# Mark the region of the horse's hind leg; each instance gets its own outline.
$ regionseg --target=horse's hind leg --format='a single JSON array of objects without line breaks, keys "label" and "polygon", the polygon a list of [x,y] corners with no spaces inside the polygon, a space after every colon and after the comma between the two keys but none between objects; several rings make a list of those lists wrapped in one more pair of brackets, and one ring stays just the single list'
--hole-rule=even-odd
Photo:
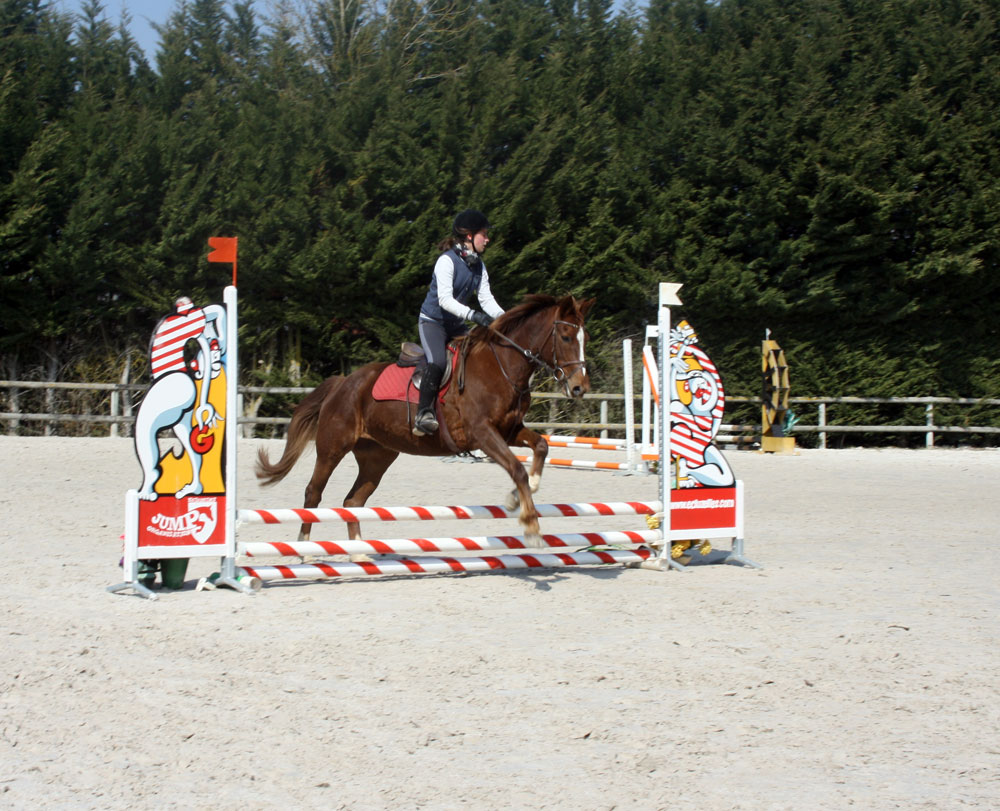
[{"label": "horse's hind leg", "polygon": [[[344,508],[363,507],[379,485],[386,471],[396,459],[400,453],[383,447],[370,440],[360,440],[353,449],[359,470],[358,475],[343,503]],[[349,539],[357,540],[361,537],[359,524],[355,522],[348,522]]]},{"label": "horse's hind leg", "polygon": [[[533,453],[531,468],[528,478],[528,482],[531,493],[536,493],[539,488],[545,460],[548,452],[548,445],[544,437],[532,430],[522,426],[511,445],[518,447],[528,447],[532,449]],[[504,506],[512,511],[518,508],[520,502],[519,491],[515,488],[510,492]]]},{"label": "horse's hind leg", "polygon": [[[323,446],[318,439],[316,448],[317,456],[312,476],[305,489],[304,508],[309,509],[317,507],[320,503],[324,490],[333,471],[351,448],[343,445]],[[301,542],[309,541],[312,524],[302,523],[298,539]]]},{"label": "horse's hind leg", "polygon": [[[379,485],[385,472],[398,457],[398,452],[387,449],[370,440],[362,440],[357,443],[353,452],[359,468],[358,476],[344,500],[343,507],[348,508],[363,507],[369,498]],[[352,540],[361,540],[360,526],[358,522],[347,522],[348,537]],[[365,555],[351,555],[351,561],[358,562],[371,560]]]}]

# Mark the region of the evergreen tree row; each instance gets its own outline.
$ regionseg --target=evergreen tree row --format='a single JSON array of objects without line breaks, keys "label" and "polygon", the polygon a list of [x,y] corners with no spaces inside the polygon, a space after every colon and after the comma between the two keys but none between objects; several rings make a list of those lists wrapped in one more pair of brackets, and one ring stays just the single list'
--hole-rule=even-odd
[{"label": "evergreen tree row", "polygon": [[787,350],[797,394],[997,396],[1000,382],[996,302],[1000,286],[1000,34],[997,3],[979,0],[651,0],[646,9],[613,14],[610,0],[313,0],[303,5],[279,4],[265,17],[253,3],[194,0],[178,5],[162,28],[153,66],[129,33],[129,19],[112,22],[100,0],[89,0],[80,16],[60,13],[38,0],[0,0],[0,376],[79,379],[144,354],[152,326],[183,293],[202,303],[220,300],[228,269],[205,262],[209,235],[240,236],[241,351],[247,383],[320,378],[393,353],[400,340],[412,339],[436,250],[456,211],[471,205],[489,212],[495,235],[487,259],[498,301],[509,307],[529,291],[597,297],[591,347],[605,358],[596,387],[617,390],[619,340],[641,335],[660,281],[683,282],[684,309],[734,392],[758,392],[758,346],[768,327]]}]

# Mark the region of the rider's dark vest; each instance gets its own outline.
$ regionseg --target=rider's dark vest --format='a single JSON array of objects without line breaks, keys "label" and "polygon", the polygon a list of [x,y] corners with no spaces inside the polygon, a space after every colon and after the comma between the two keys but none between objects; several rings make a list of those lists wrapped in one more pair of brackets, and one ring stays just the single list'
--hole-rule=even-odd
[{"label": "rider's dark vest", "polygon": [[[454,249],[444,253],[452,259],[454,268],[453,285],[453,297],[464,305],[470,306],[469,302],[477,297],[482,275],[482,262],[475,262],[476,268],[474,272]],[[431,284],[421,308],[421,314],[442,323],[449,333],[464,329],[464,320],[443,310],[440,306],[438,299],[437,278],[433,274]]]}]

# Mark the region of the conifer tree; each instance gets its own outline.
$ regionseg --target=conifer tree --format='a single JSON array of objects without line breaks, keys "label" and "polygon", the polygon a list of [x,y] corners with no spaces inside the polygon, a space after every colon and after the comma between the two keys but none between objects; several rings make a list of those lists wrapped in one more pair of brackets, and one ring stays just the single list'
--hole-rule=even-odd
[{"label": "conifer tree", "polygon": [[83,346],[144,348],[150,326],[180,294],[214,301],[226,273],[204,261],[208,235],[239,235],[245,355],[262,379],[313,378],[391,354],[398,340],[415,337],[415,317],[439,241],[456,211],[471,205],[488,212],[495,229],[487,261],[499,300],[509,306],[529,291],[599,296],[590,325],[595,348],[641,332],[658,280],[683,281],[685,308],[715,358],[724,360],[730,390],[756,391],[758,342],[766,327],[781,335],[803,389],[813,393],[992,394],[1000,379],[992,305],[1000,278],[1000,151],[998,11],[990,0],[835,0],[659,0],[615,14],[611,0],[309,0],[303,5],[195,0],[177,5],[161,28],[154,70],[131,38],[127,13],[114,27],[103,0],[87,0],[75,16],[31,0],[0,1],[0,347],[32,368],[63,364]]}]

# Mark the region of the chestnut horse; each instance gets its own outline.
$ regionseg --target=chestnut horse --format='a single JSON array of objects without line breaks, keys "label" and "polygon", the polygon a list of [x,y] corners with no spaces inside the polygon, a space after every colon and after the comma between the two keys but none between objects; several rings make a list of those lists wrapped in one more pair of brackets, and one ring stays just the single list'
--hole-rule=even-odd
[{"label": "chestnut horse", "polygon": [[[536,371],[547,370],[562,386],[567,397],[580,398],[591,388],[584,353],[587,336],[583,322],[594,301],[534,294],[495,320],[490,328],[476,327],[465,340],[469,342],[464,362],[464,389],[453,379],[446,390],[439,414],[442,427],[434,434],[416,437],[411,431],[411,404],[399,401],[376,401],[371,394],[376,380],[389,363],[370,363],[346,377],[330,377],[304,398],[293,414],[281,459],[272,464],[263,448],[258,451],[256,476],[266,485],[278,482],[288,474],[310,440],[315,438],[316,458],[313,474],[305,490],[304,508],[317,508],[331,473],[349,451],[354,453],[359,473],[343,503],[345,508],[362,507],[378,486],[384,474],[400,453],[429,456],[446,456],[479,449],[504,468],[516,485],[505,505],[512,510],[520,506],[520,521],[527,537],[538,539],[538,516],[531,494],[538,489],[548,446],[543,437],[522,423],[530,403],[530,386]],[[530,447],[533,453],[530,477],[510,449],[509,445]],[[358,523],[348,523],[349,538],[357,541],[361,536]],[[308,540],[311,526],[303,523],[298,540]]]}]

